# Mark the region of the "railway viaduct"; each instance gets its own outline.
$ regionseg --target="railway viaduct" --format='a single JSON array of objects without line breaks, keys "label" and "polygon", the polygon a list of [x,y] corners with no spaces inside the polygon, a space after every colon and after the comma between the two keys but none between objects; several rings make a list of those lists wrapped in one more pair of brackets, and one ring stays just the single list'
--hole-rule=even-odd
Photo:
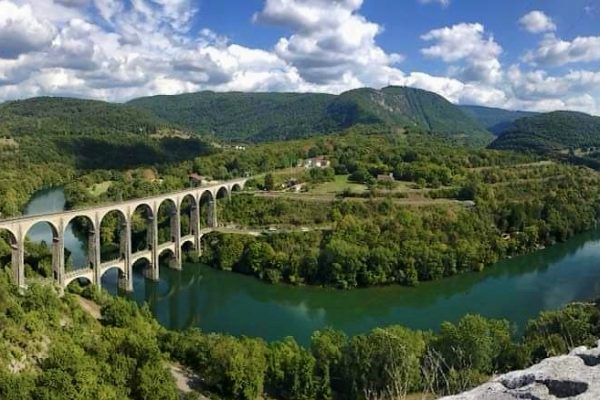
[{"label": "railway viaduct", "polygon": [[[132,271],[134,263],[146,259],[148,266],[145,271],[146,277],[155,280],[159,280],[159,258],[167,251],[171,253],[171,268],[182,269],[182,248],[189,244],[200,253],[202,236],[217,227],[217,198],[230,198],[232,192],[243,189],[248,178],[243,178],[211,184],[185,190],[138,199],[99,205],[92,207],[56,213],[25,216],[0,221],[0,231],[8,232],[12,253],[12,269],[15,283],[22,287],[26,287],[25,270],[25,242],[28,231],[37,223],[47,223],[52,231],[52,268],[53,280],[63,290],[75,279],[85,278],[100,288],[102,276],[109,270],[115,268],[119,269],[119,286],[126,291],[133,291]],[[66,272],[64,239],[66,230],[70,223],[78,218],[86,218],[90,227],[88,234],[88,265],[83,268]],[[112,213],[118,213],[122,222],[119,231],[119,258],[107,261],[101,261],[101,229],[103,218]],[[132,224],[135,211],[144,209],[147,235],[145,248],[140,250],[132,248]],[[170,239],[159,244],[158,214],[161,205],[169,203]],[[184,202],[192,205],[188,209],[190,222],[188,232],[181,232],[181,213]],[[206,201],[207,215],[201,216],[201,201]]]}]

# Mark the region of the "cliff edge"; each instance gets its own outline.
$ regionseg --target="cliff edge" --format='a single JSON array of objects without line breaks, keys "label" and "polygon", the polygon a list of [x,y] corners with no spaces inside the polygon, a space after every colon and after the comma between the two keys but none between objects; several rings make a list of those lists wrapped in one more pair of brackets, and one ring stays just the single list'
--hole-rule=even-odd
[{"label": "cliff edge", "polygon": [[595,348],[579,347],[574,349],[567,355],[549,358],[525,370],[515,371],[499,376],[484,384],[470,391],[460,394],[442,398],[446,400],[509,400],[520,399],[543,400],[565,399],[590,400],[600,400],[600,340]]}]

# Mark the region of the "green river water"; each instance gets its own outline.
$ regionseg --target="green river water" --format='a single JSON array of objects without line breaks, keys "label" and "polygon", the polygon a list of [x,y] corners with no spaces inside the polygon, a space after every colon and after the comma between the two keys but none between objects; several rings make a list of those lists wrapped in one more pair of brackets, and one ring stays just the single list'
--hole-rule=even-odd
[{"label": "green river water", "polygon": [[[148,302],[156,318],[166,327],[177,329],[195,326],[205,331],[264,337],[268,341],[292,335],[301,343],[306,344],[314,330],[329,326],[340,329],[349,334],[361,333],[377,326],[399,324],[418,329],[437,329],[443,320],[455,321],[467,313],[477,313],[488,317],[505,318],[513,322],[516,333],[521,331],[528,320],[543,310],[556,309],[569,302],[600,297],[600,229],[573,237],[569,241],[532,254],[503,261],[487,268],[484,272],[461,275],[434,282],[421,284],[415,288],[392,286],[344,291],[307,287],[295,287],[266,284],[251,277],[215,270],[199,264],[186,264],[181,272],[161,267],[159,283],[144,279],[140,271],[135,271],[133,294],[127,295],[139,303]],[[37,192],[26,209],[27,214],[61,210],[64,205],[64,194],[60,188]],[[69,229],[64,244],[72,252],[74,260],[85,260],[84,246]],[[108,271],[103,280],[103,286],[113,293],[117,293],[117,271]],[[49,232],[45,226],[35,226],[30,235],[35,240],[48,240]]]}]

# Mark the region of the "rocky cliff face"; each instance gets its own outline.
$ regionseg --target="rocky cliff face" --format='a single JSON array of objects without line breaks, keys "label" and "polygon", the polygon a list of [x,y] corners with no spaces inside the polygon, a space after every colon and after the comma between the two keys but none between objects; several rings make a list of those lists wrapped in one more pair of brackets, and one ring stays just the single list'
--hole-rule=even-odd
[{"label": "rocky cliff face", "polygon": [[580,347],[573,350],[568,355],[549,358],[525,370],[511,372],[493,379],[489,382],[470,391],[458,395],[442,398],[446,400],[510,400],[519,399],[542,400],[567,399],[588,400],[600,400],[600,340],[596,347],[591,349]]}]

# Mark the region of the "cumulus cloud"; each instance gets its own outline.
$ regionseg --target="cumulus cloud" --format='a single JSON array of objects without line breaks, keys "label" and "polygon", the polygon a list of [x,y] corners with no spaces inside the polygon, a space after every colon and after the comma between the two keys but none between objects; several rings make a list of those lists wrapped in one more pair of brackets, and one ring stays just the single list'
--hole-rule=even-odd
[{"label": "cumulus cloud", "polygon": [[522,17],[519,21],[521,27],[531,33],[541,33],[546,32],[555,31],[557,27],[551,18],[541,11],[535,10],[528,13]]},{"label": "cumulus cloud", "polygon": [[368,85],[377,85],[382,83],[380,78],[386,69],[402,60],[401,54],[388,54],[376,44],[375,38],[383,29],[377,24],[369,21],[357,13],[362,4],[362,0],[267,0],[264,9],[253,17],[256,22],[280,25],[294,30],[293,35],[279,39],[275,47],[275,54],[295,68],[303,79],[312,84],[323,85],[334,84],[341,76],[345,81]]},{"label": "cumulus cloud", "polygon": [[525,61],[532,64],[542,66],[560,66],[571,63],[600,61],[600,36],[577,37],[571,41],[568,41],[557,38],[554,34],[548,34],[543,39],[536,50],[527,52],[524,57]]},{"label": "cumulus cloud", "polygon": [[422,71],[402,72],[402,55],[384,50],[376,41],[384,27],[359,13],[364,0],[265,0],[262,8],[253,17],[254,23],[281,26],[288,33],[266,48],[253,48],[235,43],[218,32],[195,27],[195,0],[47,0],[0,0],[0,100],[46,95],[62,95],[122,101],[134,97],[158,94],[171,94],[209,89],[219,91],[312,91],[336,93],[363,86],[380,87],[390,84],[412,86],[433,91],[457,103],[540,110],[567,108],[600,114],[600,74],[592,68],[575,69],[562,75],[549,75],[542,66],[597,60],[595,38],[579,38],[565,43],[547,32],[538,49],[525,55],[526,63],[505,68],[501,62],[502,48],[481,23],[462,23],[429,31],[421,36],[425,44],[420,53],[426,58],[440,60],[446,64],[447,76],[438,76]]},{"label": "cumulus cloud", "polygon": [[46,21],[38,19],[33,15],[31,6],[27,4],[19,6],[9,1],[0,1],[0,57],[3,58],[13,59],[18,57],[22,54],[40,50],[49,44],[52,40],[56,32],[53,26]]},{"label": "cumulus cloud", "polygon": [[502,52],[502,48],[491,35],[486,35],[484,25],[477,23],[463,23],[452,26],[433,30],[423,35],[422,39],[429,42],[433,42],[432,46],[422,49],[422,55],[433,58],[439,58],[447,63],[460,63],[449,71],[469,82],[477,82],[494,83],[501,79],[501,65],[498,58]]}]

